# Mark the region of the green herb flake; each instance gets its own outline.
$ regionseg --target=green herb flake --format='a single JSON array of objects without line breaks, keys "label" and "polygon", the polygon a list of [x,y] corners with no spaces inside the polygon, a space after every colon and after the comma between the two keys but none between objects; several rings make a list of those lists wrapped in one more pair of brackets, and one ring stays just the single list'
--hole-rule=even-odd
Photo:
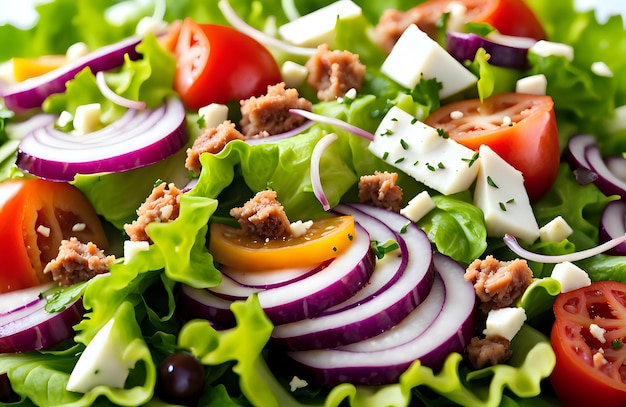
[{"label": "green herb flake", "polygon": [[437,128],[436,130],[439,136],[445,139],[447,139],[449,138],[449,134],[442,128]]},{"label": "green herb flake", "polygon": [[385,160],[387,160],[389,156],[389,152],[384,152],[382,159]]},{"label": "green herb flake", "polygon": [[413,118],[410,123],[412,125],[416,124],[418,121],[418,119],[417,118]]},{"label": "green herb flake", "polygon": [[404,150],[408,150],[409,146],[407,142],[403,139],[401,139],[400,142],[401,145]]},{"label": "green herb flake", "polygon": [[406,222],[408,223],[404,224],[400,230],[401,235],[402,234],[407,233],[405,232],[409,229],[408,228],[411,224],[411,222]]},{"label": "green herb flake", "polygon": [[371,246],[377,258],[377,259],[381,259],[387,254],[399,249],[399,244],[394,240],[389,239],[385,242],[373,241],[371,242]]},{"label": "green herb flake", "polygon": [[487,176],[487,181],[488,185],[495,188],[499,188],[498,186],[493,180],[490,176]]},{"label": "green herb flake", "polygon": [[611,344],[611,347],[615,350],[619,349],[623,344],[623,343],[622,339],[618,338],[618,339],[613,340]]},{"label": "green herb flake", "polygon": [[507,210],[505,204],[506,203],[500,202],[499,203],[500,208],[502,211],[506,211]]},{"label": "green herb flake", "polygon": [[443,162],[439,162],[437,166],[440,169],[445,169],[445,164]]},{"label": "green herb flake", "polygon": [[468,168],[470,167],[478,160],[479,156],[478,152],[475,152],[471,158],[462,158],[462,161],[464,161],[468,163]]},{"label": "green herb flake", "polygon": [[405,159],[405,157],[401,157],[399,158],[393,163],[398,164],[404,161]]}]

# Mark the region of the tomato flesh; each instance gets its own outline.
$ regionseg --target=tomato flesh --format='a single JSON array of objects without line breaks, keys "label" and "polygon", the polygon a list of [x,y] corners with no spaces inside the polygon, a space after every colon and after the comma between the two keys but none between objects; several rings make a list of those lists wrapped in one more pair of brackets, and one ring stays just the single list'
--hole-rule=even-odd
[{"label": "tomato flesh", "polygon": [[262,239],[248,234],[241,229],[213,222],[210,229],[209,249],[216,262],[243,270],[266,270],[316,265],[335,257],[346,249],[351,243],[355,233],[354,220],[352,216],[346,215],[315,220],[306,233],[301,236],[282,239]]},{"label": "tomato flesh", "polygon": [[12,291],[35,286],[52,280],[51,276],[42,272],[48,262],[57,256],[61,241],[75,235],[82,242],[93,242],[101,248],[105,248],[108,243],[101,222],[91,204],[78,189],[69,184],[38,179],[16,180],[0,182],[0,240],[0,257],[2,261],[0,268],[0,293]]},{"label": "tomato flesh", "polygon": [[452,3],[461,3],[466,7],[465,20],[469,22],[486,23],[498,30],[500,34],[538,39],[546,39],[546,34],[538,18],[523,0],[430,0],[415,6],[416,14],[419,18],[416,24],[424,31],[433,36],[437,31],[437,24],[443,14],[448,11],[448,6]]},{"label": "tomato flesh", "polygon": [[230,27],[212,24],[199,24],[187,17],[183,22],[178,33],[174,54],[177,60],[174,88],[179,94],[186,107],[196,109],[211,103],[227,103],[233,100],[237,101],[264,94],[267,90],[267,86],[281,82],[280,70],[277,63],[269,51],[254,39]]},{"label": "tomato flesh", "polygon": [[433,112],[425,121],[428,125],[445,130],[451,138],[471,149],[478,150],[481,145],[487,145],[510,164],[522,173],[526,189],[532,202],[540,199],[551,187],[556,177],[560,160],[560,148],[558,132],[552,99],[548,96],[513,93],[502,93],[487,98],[481,103],[479,99],[466,100],[445,105]]},{"label": "tomato flesh", "polygon": [[[614,281],[600,281],[583,288],[558,295],[554,305],[555,321],[551,334],[551,341],[556,357],[556,364],[550,379],[559,399],[569,406],[596,405],[609,407],[626,405],[626,345],[621,342],[626,340],[626,284]],[[602,335],[594,334],[592,323],[605,330]]]}]

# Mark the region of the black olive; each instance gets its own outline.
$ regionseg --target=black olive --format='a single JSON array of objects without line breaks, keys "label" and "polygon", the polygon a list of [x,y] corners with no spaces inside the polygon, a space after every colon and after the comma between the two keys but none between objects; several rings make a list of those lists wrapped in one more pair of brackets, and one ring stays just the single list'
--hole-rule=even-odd
[{"label": "black olive", "polygon": [[178,352],[167,357],[158,365],[158,374],[157,393],[162,400],[169,403],[185,405],[192,405],[196,404],[203,389],[205,378],[204,367],[196,357],[186,352]]}]

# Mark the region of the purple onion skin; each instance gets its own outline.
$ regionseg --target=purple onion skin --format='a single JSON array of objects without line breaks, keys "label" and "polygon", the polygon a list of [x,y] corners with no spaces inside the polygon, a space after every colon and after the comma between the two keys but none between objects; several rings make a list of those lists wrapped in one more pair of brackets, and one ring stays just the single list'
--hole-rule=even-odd
[{"label": "purple onion skin", "polygon": [[472,33],[467,33],[449,32],[446,36],[446,48],[451,55],[461,63],[474,60],[476,53],[479,48],[483,48],[490,55],[489,64],[496,66],[521,70],[526,69],[529,65],[527,57],[528,52],[527,48],[499,43]]},{"label": "purple onion skin", "polygon": [[[603,210],[601,217],[599,231],[599,239],[601,243],[603,243],[625,234],[626,232],[626,201],[622,200],[616,200],[608,203]],[[611,255],[626,256],[626,242],[618,245],[608,250],[606,253]]]}]

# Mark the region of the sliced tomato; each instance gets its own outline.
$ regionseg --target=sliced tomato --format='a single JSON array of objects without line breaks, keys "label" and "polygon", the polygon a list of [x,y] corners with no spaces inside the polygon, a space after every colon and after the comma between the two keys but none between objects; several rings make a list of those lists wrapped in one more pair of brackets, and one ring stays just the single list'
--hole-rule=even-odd
[{"label": "sliced tomato", "polygon": [[568,406],[601,406],[605,407],[626,405],[626,284],[614,281],[600,281],[576,290],[560,294],[554,304],[555,321],[551,332],[551,341],[556,357],[556,364],[550,380],[559,398]]},{"label": "sliced tomato", "polygon": [[411,13],[415,18],[413,22],[430,35],[435,36],[437,32],[437,25],[443,14],[447,12],[451,3],[461,3],[466,7],[465,22],[486,23],[498,30],[501,34],[539,39],[545,39],[546,35],[542,25],[532,9],[522,0],[428,0],[414,7]]},{"label": "sliced tomato", "polygon": [[53,280],[51,276],[43,273],[44,266],[57,256],[61,240],[74,236],[83,242],[92,242],[104,249],[108,243],[101,222],[91,204],[79,190],[70,184],[48,181],[40,179],[16,179],[0,182],[0,259],[0,293],[31,287]]},{"label": "sliced tomato", "polygon": [[510,164],[522,173],[527,191],[531,200],[536,201],[547,192],[555,180],[560,160],[560,148],[553,101],[549,96],[514,93],[503,93],[489,97],[482,102],[478,99],[465,100],[442,106],[431,114],[425,121],[428,125],[445,130],[452,139],[476,151],[482,145],[487,145]]},{"label": "sliced tomato", "polygon": [[210,229],[209,249],[216,262],[232,267],[247,270],[267,270],[283,268],[316,265],[335,257],[346,249],[351,243],[355,233],[353,216],[346,215],[315,220],[312,225],[303,236],[284,239],[260,239],[249,235],[241,229],[218,223],[212,223]]},{"label": "sliced tomato", "polygon": [[212,24],[199,24],[188,18],[183,21],[175,48],[175,54],[177,61],[174,88],[180,95],[182,101],[188,108],[197,109],[210,103],[226,103],[264,94],[267,90],[267,86],[280,82],[281,78],[280,70],[277,63],[269,51],[254,39],[230,27]]},{"label": "sliced tomato", "polygon": [[51,55],[47,56],[43,56],[38,58],[13,58],[12,61],[14,77],[16,81],[23,81],[30,78],[42,75],[60,67],[67,63],[67,59],[65,55]]}]

